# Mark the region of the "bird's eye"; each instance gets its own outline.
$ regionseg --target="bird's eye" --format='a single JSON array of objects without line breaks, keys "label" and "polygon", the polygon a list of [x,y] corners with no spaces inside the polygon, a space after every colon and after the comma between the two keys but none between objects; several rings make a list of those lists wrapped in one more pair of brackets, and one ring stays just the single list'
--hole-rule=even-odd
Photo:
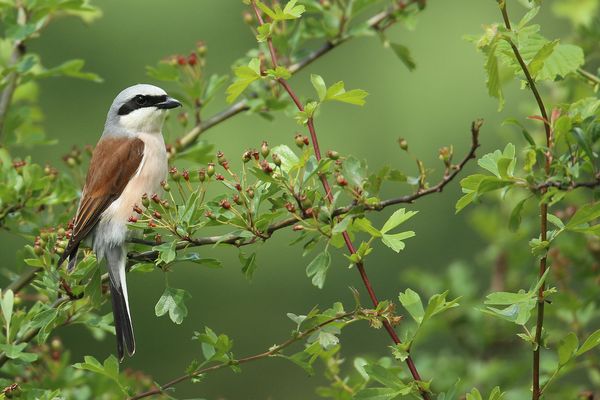
[{"label": "bird's eye", "polygon": [[135,96],[134,101],[135,99],[136,104],[142,106],[146,104],[147,100],[145,96],[137,95],[139,96]]}]

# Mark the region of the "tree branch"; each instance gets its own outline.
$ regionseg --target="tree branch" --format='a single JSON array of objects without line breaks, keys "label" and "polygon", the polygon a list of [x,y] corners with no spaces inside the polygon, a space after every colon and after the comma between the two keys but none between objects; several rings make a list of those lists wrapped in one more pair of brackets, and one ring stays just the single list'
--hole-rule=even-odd
[{"label": "tree branch", "polygon": [[[529,87],[536,101],[543,120],[546,137],[545,167],[544,169],[547,179],[550,175],[553,143],[552,131],[546,109],[535,82],[530,73],[528,68],[515,44],[510,40],[508,40],[515,56],[526,78]],[[542,335],[544,316],[544,293],[546,285],[544,281],[540,287],[538,293],[537,319],[536,323],[535,342],[535,348],[533,352],[533,358],[532,379],[533,383],[532,394],[532,400],[537,400],[541,397],[540,380],[540,344]],[[540,206],[540,238],[543,242],[547,240],[548,215],[548,204],[544,202]],[[511,26],[506,6],[506,1],[498,0],[506,28],[511,31]],[[547,254],[540,259],[539,268],[539,277],[542,278],[547,268]],[[547,187],[542,187],[540,191],[542,195],[547,192]]]},{"label": "tree branch", "polygon": [[[343,320],[347,323],[357,321],[362,310],[361,309],[339,315],[323,322],[316,326],[302,332],[280,344],[272,347],[267,351],[257,354],[228,362],[217,364],[212,366],[199,369],[189,374],[183,375],[174,379],[169,382],[154,389],[133,396],[128,400],[137,400],[159,394],[181,382],[188,380],[199,375],[228,367],[262,359],[276,355],[289,346],[305,338],[315,332],[332,323]],[[352,318],[348,320],[351,316]]]},{"label": "tree branch", "polygon": [[[361,259],[356,265],[364,285],[374,306],[377,307],[379,302],[366,271],[363,261]],[[307,122],[307,127],[309,131],[314,152],[317,161],[321,161],[321,153],[312,115]],[[288,94],[300,112],[304,112],[304,106],[286,80],[282,78],[277,78],[278,82]],[[406,359],[406,363],[414,380],[421,381],[422,379],[410,355]],[[319,176],[323,187],[325,191],[325,196],[329,203],[333,203],[333,198],[330,186],[325,176],[321,174]],[[390,337],[395,344],[400,344],[401,342],[396,332],[389,322],[384,320],[383,324]],[[274,68],[278,67],[277,55],[273,43],[272,38],[268,37],[267,41],[272,63]],[[356,254],[356,250],[346,230],[342,235],[347,248],[351,255]],[[265,25],[255,0],[251,0],[251,4],[257,17],[260,26]],[[429,400],[430,397],[427,391],[421,389],[421,394],[424,400]]]},{"label": "tree branch", "polygon": [[[479,131],[483,122],[482,120],[475,120],[471,126],[471,144],[469,150],[459,164],[453,166],[453,172],[445,176],[435,185],[427,189],[417,191],[411,194],[384,200],[378,203],[366,205],[362,204],[352,204],[337,208],[332,211],[332,217],[338,217],[356,210],[369,211],[381,211],[390,206],[401,204],[410,204],[422,197],[433,194],[442,192],[445,186],[455,179],[457,175],[461,172],[469,161],[475,158],[476,151],[479,146]],[[259,239],[264,241],[278,231],[291,226],[299,222],[298,216],[294,216],[281,220],[270,225],[263,233],[264,238],[253,237],[249,239],[245,236],[236,234],[227,234],[194,238],[190,238],[180,243],[177,247],[178,250],[209,245],[222,244],[227,244],[234,245],[239,247],[255,243]],[[148,251],[128,254],[130,261],[154,261],[159,256],[157,251]],[[155,245],[153,243],[137,240],[132,240],[132,242],[150,245]],[[306,216],[302,216],[303,220],[311,218]]]},{"label": "tree branch", "polygon": [[[241,113],[250,109],[246,100],[241,100],[224,110],[205,120],[200,124],[195,126],[188,132],[176,140],[176,145],[177,151],[182,151],[192,146],[200,136],[203,133],[215,126]],[[303,69],[342,44],[349,41],[355,37],[346,35],[337,38],[332,41],[328,41],[320,47],[302,59],[288,67],[288,71],[294,74]],[[366,22],[369,27],[377,31],[384,31],[390,27],[395,21],[383,27],[380,26],[382,22],[390,18],[397,9],[391,8],[370,17]],[[417,0],[412,0],[408,2],[413,4]],[[253,98],[256,94],[250,94]]]},{"label": "tree branch", "polygon": [[[2,135],[6,118],[13,96],[18,84],[19,75],[17,71],[11,71],[6,78],[6,85],[0,96],[0,136]],[[9,67],[15,67],[25,54],[26,50],[25,45],[23,41],[15,41],[9,62]],[[25,9],[19,6],[17,10],[18,14],[17,19],[19,25],[25,25],[27,17]]]}]

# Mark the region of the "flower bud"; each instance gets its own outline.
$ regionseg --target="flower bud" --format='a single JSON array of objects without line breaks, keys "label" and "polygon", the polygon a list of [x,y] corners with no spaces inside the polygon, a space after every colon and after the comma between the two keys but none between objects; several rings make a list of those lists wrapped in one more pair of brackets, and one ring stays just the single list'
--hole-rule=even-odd
[{"label": "flower bud", "polygon": [[152,220],[151,219],[148,223],[148,227],[152,228],[156,228],[157,226],[157,224]]},{"label": "flower bud", "polygon": [[223,209],[228,210],[232,207],[231,206],[230,202],[226,199],[222,199],[219,203],[219,204]]},{"label": "flower bud", "polygon": [[198,60],[197,57],[196,53],[192,53],[188,56],[187,61],[187,62],[190,66],[194,66],[196,65]]},{"label": "flower bud", "polygon": [[332,160],[338,160],[339,158],[339,153],[337,151],[329,150],[326,154],[328,155],[326,156]]},{"label": "flower bud", "polygon": [[241,184],[237,183],[235,185],[236,190],[241,191],[242,191],[242,187]]},{"label": "flower bud", "polygon": [[143,210],[136,204],[134,204],[133,208],[134,209],[132,210],[138,214],[143,214]]},{"label": "flower bud", "polygon": [[310,143],[309,138],[307,136],[303,136],[303,142],[305,146],[308,146]]},{"label": "flower bud", "polygon": [[157,204],[159,204],[161,200],[157,194],[155,192],[151,197],[152,201]]},{"label": "flower bud", "polygon": [[154,238],[155,243],[158,245],[162,244],[162,236],[160,234],[156,234]]},{"label": "flower bud", "polygon": [[247,11],[243,13],[243,22],[249,25],[253,25],[254,23],[254,19],[253,15],[249,12],[247,12]]},{"label": "flower bud", "polygon": [[296,211],[295,205],[290,202],[288,202],[284,205],[288,212],[293,213]]},{"label": "flower bud", "polygon": [[184,169],[182,175],[182,176],[184,180],[189,182],[190,178],[189,173],[189,171]]},{"label": "flower bud", "polygon": [[304,227],[301,225],[294,225],[292,229],[294,231],[300,231],[304,230]]},{"label": "flower bud", "polygon": [[408,143],[406,139],[402,138],[401,137],[398,141],[399,145],[402,150],[407,151],[408,149]]},{"label": "flower bud", "polygon": [[238,205],[241,205],[242,203],[242,202],[239,195],[237,194],[236,193],[233,197],[233,201]]},{"label": "flower bud", "polygon": [[247,196],[251,199],[255,198],[254,197],[254,190],[253,188],[250,188],[246,189]]},{"label": "flower bud", "polygon": [[150,201],[147,193],[144,193],[142,197],[142,205],[146,208],[150,205]]},{"label": "flower bud", "polygon": [[214,175],[215,171],[215,167],[214,163],[208,163],[207,166],[207,174],[210,178],[211,177]]},{"label": "flower bud", "polygon": [[44,250],[41,246],[36,244],[35,246],[34,244],[33,250],[35,255],[39,256],[43,255],[44,251]]},{"label": "flower bud", "polygon": [[247,150],[249,151],[245,151],[242,156],[242,160],[245,164],[246,163],[251,160],[252,156],[252,155],[251,151]]},{"label": "flower bud", "polygon": [[213,219],[215,218],[213,213],[209,210],[207,210],[204,215],[205,215],[206,218]]},{"label": "flower bud", "polygon": [[310,208],[312,205],[312,201],[305,195],[303,194],[299,196],[299,198],[301,205],[304,209]]},{"label": "flower bud", "polygon": [[130,216],[128,220],[128,222],[133,223],[134,223],[138,222],[138,218],[134,216]]},{"label": "flower bud", "polygon": [[206,169],[203,168],[198,171],[199,179],[200,182],[204,182],[206,179]]},{"label": "flower bud", "polygon": [[273,161],[276,166],[279,167],[281,166],[282,162],[278,154],[274,153],[273,152],[272,157]]},{"label": "flower bud", "polygon": [[265,159],[269,154],[270,150],[267,142],[265,141],[263,141],[261,147],[261,154]]},{"label": "flower bud", "polygon": [[164,180],[162,181],[160,182],[162,183],[160,183],[164,191],[169,192],[170,190],[170,185]]},{"label": "flower bud", "polygon": [[179,181],[181,176],[180,175],[176,167],[172,167],[171,169],[170,167],[169,173],[174,181],[176,182]]},{"label": "flower bud", "polygon": [[217,181],[224,181],[224,176],[221,174],[217,174],[215,178],[216,178]]},{"label": "flower bud", "polygon": [[154,211],[153,213],[153,217],[158,220],[162,219],[162,215],[157,211]]},{"label": "flower bud", "polygon": [[340,186],[344,187],[348,185],[348,183],[344,176],[340,174],[341,175],[337,175],[336,180],[337,184]]},{"label": "flower bud", "polygon": [[207,47],[204,41],[198,41],[196,44],[196,50],[199,56],[201,56],[201,57],[205,55],[207,51]]},{"label": "flower bud", "polygon": [[176,59],[177,59],[177,64],[180,66],[184,66],[188,63],[187,62],[186,58],[182,55],[178,55]]},{"label": "flower bud", "polygon": [[260,164],[262,171],[270,175],[273,171],[273,170],[269,163],[265,160],[263,160]]},{"label": "flower bud", "polygon": [[57,235],[60,237],[64,236],[66,231],[65,230],[63,227],[59,227],[57,231]]},{"label": "flower bud", "polygon": [[294,138],[294,140],[296,144],[299,148],[303,148],[304,146],[304,142],[303,138],[301,134],[296,134]]}]

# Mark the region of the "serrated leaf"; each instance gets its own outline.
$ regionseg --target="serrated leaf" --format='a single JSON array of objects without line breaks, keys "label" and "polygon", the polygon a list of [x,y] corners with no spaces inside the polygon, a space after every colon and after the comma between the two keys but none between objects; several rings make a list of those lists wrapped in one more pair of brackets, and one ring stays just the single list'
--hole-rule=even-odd
[{"label": "serrated leaf", "polygon": [[183,319],[187,316],[188,312],[185,301],[192,297],[188,292],[182,289],[178,289],[167,287],[158,301],[155,307],[155,314],[159,317],[168,313],[171,320],[177,324],[182,324]]},{"label": "serrated leaf", "polygon": [[316,256],[306,268],[306,273],[309,278],[313,277],[312,278],[312,283],[320,289],[322,289],[324,285],[326,277],[327,272],[329,268],[331,262],[331,258],[330,253],[326,250],[325,250]]}]

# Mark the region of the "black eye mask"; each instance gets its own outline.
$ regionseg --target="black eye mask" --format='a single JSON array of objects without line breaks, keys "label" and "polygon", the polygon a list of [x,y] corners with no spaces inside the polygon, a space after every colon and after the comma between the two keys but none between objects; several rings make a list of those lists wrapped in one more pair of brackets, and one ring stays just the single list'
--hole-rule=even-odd
[{"label": "black eye mask", "polygon": [[126,115],[137,109],[149,107],[154,107],[158,104],[163,103],[167,101],[167,95],[137,95],[131,99],[121,106],[118,111],[118,115]]}]

